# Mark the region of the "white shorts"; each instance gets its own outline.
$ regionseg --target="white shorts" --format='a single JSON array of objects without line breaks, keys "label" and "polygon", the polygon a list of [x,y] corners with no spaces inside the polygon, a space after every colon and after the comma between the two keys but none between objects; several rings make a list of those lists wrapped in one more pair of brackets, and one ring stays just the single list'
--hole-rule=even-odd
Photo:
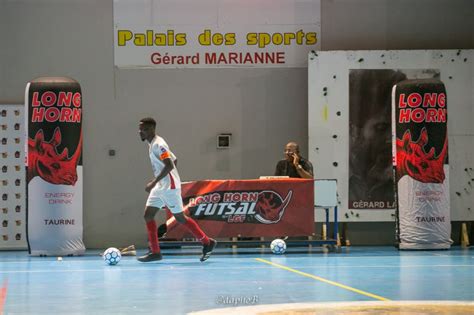
[{"label": "white shorts", "polygon": [[183,212],[183,204],[181,194],[181,189],[169,189],[163,190],[155,188],[151,190],[146,203],[146,206],[150,206],[155,207],[160,209],[166,207],[173,213],[179,213]]}]

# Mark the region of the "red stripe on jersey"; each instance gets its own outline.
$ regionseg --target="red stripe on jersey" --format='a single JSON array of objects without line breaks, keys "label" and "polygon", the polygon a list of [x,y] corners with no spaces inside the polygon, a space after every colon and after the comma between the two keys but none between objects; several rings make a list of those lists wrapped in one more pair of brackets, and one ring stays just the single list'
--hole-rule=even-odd
[{"label": "red stripe on jersey", "polygon": [[171,173],[169,173],[171,183],[170,187],[171,185],[170,189],[176,189],[175,182],[173,177]]}]

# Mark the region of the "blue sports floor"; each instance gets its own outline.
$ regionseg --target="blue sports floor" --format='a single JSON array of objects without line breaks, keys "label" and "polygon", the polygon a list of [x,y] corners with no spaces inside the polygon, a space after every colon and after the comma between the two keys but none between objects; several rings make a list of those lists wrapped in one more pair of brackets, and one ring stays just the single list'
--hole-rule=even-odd
[{"label": "blue sports floor", "polygon": [[164,259],[159,262],[146,264],[137,262],[135,257],[122,257],[122,261],[116,266],[106,266],[97,251],[88,251],[85,257],[64,257],[62,261],[54,257],[29,257],[25,251],[0,252],[0,303],[2,303],[1,291],[5,295],[3,303],[3,314],[180,314],[218,308],[283,303],[307,303],[311,302],[428,300],[441,301],[474,301],[474,253],[472,249],[453,248],[447,251],[399,251],[392,247],[342,247],[342,253],[325,252],[322,248],[290,248],[287,254],[280,256],[273,255],[268,249],[242,249],[218,248],[208,261],[200,263],[198,248],[163,250]]}]

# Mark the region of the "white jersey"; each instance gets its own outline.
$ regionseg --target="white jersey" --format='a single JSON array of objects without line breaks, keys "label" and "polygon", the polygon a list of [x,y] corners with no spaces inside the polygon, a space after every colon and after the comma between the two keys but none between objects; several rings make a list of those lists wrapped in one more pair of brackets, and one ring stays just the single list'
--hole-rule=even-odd
[{"label": "white jersey", "polygon": [[[149,145],[149,154],[153,170],[155,177],[157,177],[161,172],[165,165],[163,160],[170,157],[173,162],[176,160],[176,156],[171,152],[168,145],[164,139],[156,135],[152,141]],[[181,189],[181,183],[179,175],[177,170],[175,166],[168,175],[163,178],[156,184],[155,188],[160,190],[173,189]]]}]

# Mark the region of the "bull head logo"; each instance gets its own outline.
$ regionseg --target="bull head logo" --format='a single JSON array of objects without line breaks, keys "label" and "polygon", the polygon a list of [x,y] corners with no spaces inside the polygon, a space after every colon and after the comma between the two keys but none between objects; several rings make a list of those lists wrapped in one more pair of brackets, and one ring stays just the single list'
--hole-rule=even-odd
[{"label": "bull head logo", "polygon": [[35,177],[39,176],[44,180],[52,184],[73,185],[77,182],[77,174],[76,167],[81,155],[82,139],[82,132],[76,151],[72,157],[68,157],[68,148],[64,149],[61,154],[58,154],[57,149],[61,142],[61,133],[58,126],[55,130],[53,135],[49,142],[44,141],[43,130],[39,130],[36,134],[34,139],[28,139],[28,171],[27,178],[28,182]]},{"label": "bull head logo", "polygon": [[441,183],[445,180],[444,165],[447,155],[447,135],[441,152],[436,158],[435,155],[435,149],[433,146],[427,153],[424,148],[428,142],[428,134],[426,128],[423,128],[417,141],[412,141],[410,130],[406,130],[401,140],[399,139],[396,140],[397,150],[397,177],[400,178],[405,175],[407,175],[423,183]]},{"label": "bull head logo", "polygon": [[257,203],[255,209],[256,213],[255,218],[260,222],[266,224],[273,224],[279,222],[283,216],[284,212],[290,201],[292,195],[292,191],[290,190],[284,200],[277,192],[271,191],[264,191],[260,192]]}]

